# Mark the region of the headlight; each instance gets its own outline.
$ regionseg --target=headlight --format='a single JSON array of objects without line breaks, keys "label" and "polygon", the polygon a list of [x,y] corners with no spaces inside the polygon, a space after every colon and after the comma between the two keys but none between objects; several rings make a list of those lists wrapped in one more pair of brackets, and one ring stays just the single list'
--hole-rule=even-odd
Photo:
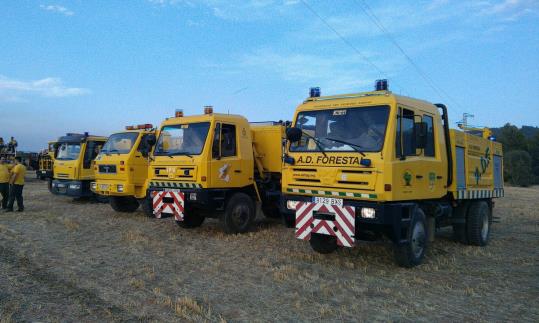
[{"label": "headlight", "polygon": [[80,185],[76,184],[70,184],[69,187],[71,189],[77,190],[80,189]]},{"label": "headlight", "polygon": [[117,191],[119,192],[123,192],[124,190],[124,189],[123,185],[117,185]]},{"label": "headlight", "polygon": [[190,200],[196,201],[197,199],[197,193],[190,193]]},{"label": "headlight", "polygon": [[297,206],[300,202],[298,201],[288,200],[286,204],[287,205],[287,209],[292,210],[294,210],[295,211]]},{"label": "headlight", "polygon": [[91,188],[92,190],[96,190],[97,187],[96,182],[92,182],[91,184]]},{"label": "headlight", "polygon": [[376,216],[375,212],[376,212],[374,208],[362,208],[361,211],[361,217],[364,218],[370,219],[374,219]]}]

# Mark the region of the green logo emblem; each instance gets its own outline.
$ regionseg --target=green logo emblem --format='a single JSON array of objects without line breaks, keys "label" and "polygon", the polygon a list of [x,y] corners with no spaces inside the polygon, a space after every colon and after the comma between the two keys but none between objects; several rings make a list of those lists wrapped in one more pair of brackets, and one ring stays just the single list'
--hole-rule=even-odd
[{"label": "green logo emblem", "polygon": [[404,175],[403,173],[403,178],[405,182],[405,186],[411,186],[412,175],[409,171],[405,171]]}]

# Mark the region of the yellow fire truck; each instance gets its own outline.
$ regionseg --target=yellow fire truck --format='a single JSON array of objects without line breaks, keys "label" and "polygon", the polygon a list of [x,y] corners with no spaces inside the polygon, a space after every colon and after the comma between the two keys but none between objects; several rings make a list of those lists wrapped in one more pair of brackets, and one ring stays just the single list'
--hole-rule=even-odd
[{"label": "yellow fire truck", "polygon": [[489,239],[494,203],[492,199],[503,196],[502,145],[480,136],[449,128],[447,108],[443,105],[393,94],[387,88],[387,81],[381,80],[376,83],[376,91],[332,96],[320,96],[319,88],[311,88],[311,96],[297,107],[292,127],[287,130],[288,143],[284,159],[282,188],[283,198],[282,209],[289,225],[294,225],[297,239],[309,240],[313,249],[322,253],[333,252],[338,246],[353,247],[357,240],[379,238],[382,234],[390,238],[395,246],[395,258],[398,264],[405,267],[411,267],[422,263],[429,242],[434,240],[436,229],[446,226],[452,226],[457,239],[467,244],[485,246]]},{"label": "yellow fire truck", "polygon": [[100,195],[109,197],[110,206],[116,211],[121,212],[133,212],[137,210],[139,206],[139,200],[143,200],[146,196],[146,182],[148,174],[148,153],[152,147],[147,146],[147,139],[149,135],[155,136],[156,131],[150,123],[136,126],[127,126],[126,131],[113,134],[109,137],[99,155],[97,156],[94,168],[96,181],[91,184],[91,190]]},{"label": "yellow fire truck", "polygon": [[88,197],[94,194],[90,188],[90,183],[94,181],[94,161],[107,139],[106,137],[88,135],[88,133],[80,134],[69,133],[59,138],[54,146],[53,181],[52,180],[51,190],[53,194],[64,195],[75,197]]},{"label": "yellow fire truck", "polygon": [[54,143],[56,142],[52,141],[48,143],[48,148],[44,150],[38,154],[38,169],[36,170],[36,174],[37,178],[43,180],[47,180],[50,184],[52,180],[53,176],[54,149]]},{"label": "yellow fire truck", "polygon": [[213,113],[212,107],[206,107],[204,115],[184,117],[182,111],[177,111],[175,117],[165,120],[161,125],[159,138],[156,140],[148,175],[149,187],[146,201],[143,205],[148,215],[158,217],[168,214],[174,216],[178,225],[185,228],[199,227],[206,217],[218,217],[226,233],[240,233],[248,231],[251,227],[256,215],[256,203],[260,202],[266,216],[279,216],[282,143],[284,136],[284,126],[280,123],[250,124],[243,116]]}]

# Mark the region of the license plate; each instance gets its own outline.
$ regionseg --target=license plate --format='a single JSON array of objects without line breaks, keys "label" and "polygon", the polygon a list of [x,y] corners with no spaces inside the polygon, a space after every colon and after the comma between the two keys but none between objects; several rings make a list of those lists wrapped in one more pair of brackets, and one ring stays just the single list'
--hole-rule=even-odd
[{"label": "license plate", "polygon": [[318,204],[335,205],[343,207],[343,199],[332,198],[324,197],[313,197],[313,202]]},{"label": "license plate", "polygon": [[179,193],[182,191],[179,189],[163,189],[164,192]]},{"label": "license plate", "polygon": [[105,191],[107,191],[109,188],[109,184],[101,184],[99,185],[100,189],[100,190]]}]

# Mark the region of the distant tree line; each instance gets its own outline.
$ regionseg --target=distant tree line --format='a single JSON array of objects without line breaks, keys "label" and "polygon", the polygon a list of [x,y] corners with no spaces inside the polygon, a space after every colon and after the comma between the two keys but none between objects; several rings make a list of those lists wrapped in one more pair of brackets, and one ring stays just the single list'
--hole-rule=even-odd
[{"label": "distant tree line", "polygon": [[507,123],[503,127],[492,129],[497,141],[503,143],[504,157],[504,177],[505,181],[513,185],[523,186],[527,186],[535,184],[539,184],[539,127],[523,126],[520,129],[514,125]]}]

